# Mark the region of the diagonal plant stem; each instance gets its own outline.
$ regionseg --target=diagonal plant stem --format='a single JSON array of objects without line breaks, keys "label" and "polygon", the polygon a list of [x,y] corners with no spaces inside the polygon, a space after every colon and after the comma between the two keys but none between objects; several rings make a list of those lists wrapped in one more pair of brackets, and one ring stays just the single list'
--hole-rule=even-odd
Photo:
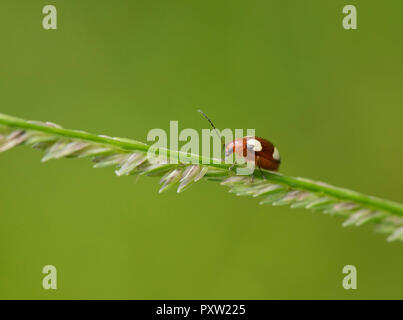
[{"label": "diagonal plant stem", "polygon": [[[403,240],[403,204],[364,194],[343,188],[333,186],[323,182],[262,170],[263,176],[259,172],[254,174],[254,180],[249,176],[235,175],[233,166],[222,162],[221,160],[164,148],[155,149],[144,143],[135,140],[98,135],[82,131],[65,129],[55,124],[47,122],[29,121],[6,115],[0,113],[0,153],[20,145],[25,144],[45,151],[43,162],[53,159],[91,157],[95,163],[93,168],[115,167],[117,176],[134,175],[161,176],[159,192],[163,192],[177,186],[177,192],[182,192],[195,182],[205,178],[209,180],[218,181],[223,185],[228,186],[231,192],[236,194],[263,198],[259,204],[270,204],[274,206],[288,205],[292,208],[303,208],[327,214],[340,216],[347,218],[342,226],[360,226],[367,223],[375,223],[375,230],[389,235],[387,241]],[[182,159],[182,162],[170,162],[166,159]]]},{"label": "diagonal plant stem", "polygon": [[[294,188],[327,195],[340,200],[350,201],[381,210],[387,211],[403,217],[403,204],[367,195],[347,189],[333,186],[326,183],[311,180],[303,178],[289,176],[264,170],[263,173],[268,181],[288,186]],[[73,130],[52,126],[47,126],[34,122],[3,114],[0,114],[0,124],[16,128],[41,132],[65,138],[81,140],[88,142],[93,142],[116,147],[127,152],[148,152],[150,146],[146,144],[133,140],[110,137],[99,135],[77,130]],[[179,151],[162,148],[157,149],[161,155],[172,156],[177,156],[181,155],[185,156],[190,160],[197,163],[209,163],[208,166],[223,169],[229,169],[230,165],[223,163],[216,163],[211,160],[196,154],[185,154]],[[260,179],[260,175],[256,175],[255,179]]]},{"label": "diagonal plant stem", "polygon": [[[43,132],[62,137],[81,140],[90,142],[94,142],[106,145],[109,145],[120,148],[125,151],[139,151],[145,153],[149,151],[150,146],[148,145],[134,140],[117,138],[94,134],[79,130],[74,130],[51,126],[45,126],[32,121],[29,121],[0,113],[0,124],[3,124],[12,127]],[[195,162],[200,163],[207,163],[211,162],[210,166],[224,169],[230,167],[230,165],[222,163],[212,163],[212,160],[195,154],[184,154],[183,152],[162,148],[156,150],[162,155],[177,157],[181,154]]]}]

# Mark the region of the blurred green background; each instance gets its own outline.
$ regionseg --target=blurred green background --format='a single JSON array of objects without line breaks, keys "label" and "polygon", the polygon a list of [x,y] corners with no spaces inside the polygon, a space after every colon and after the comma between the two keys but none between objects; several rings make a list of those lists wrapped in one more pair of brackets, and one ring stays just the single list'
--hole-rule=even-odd
[{"label": "blurred green background", "polygon": [[[22,1],[2,0],[0,6],[0,74],[1,112],[29,119],[53,121],[66,127],[145,141],[149,130],[155,128],[169,129],[169,120],[178,120],[180,128],[207,128],[208,124],[195,110],[200,107],[222,128],[255,128],[257,134],[273,141],[282,155],[282,173],[316,179],[401,202],[403,181],[403,89],[402,0],[372,1],[309,0],[303,1],[174,1],[94,1]],[[236,197],[214,182],[201,182],[183,193],[158,194],[158,180],[151,178],[116,177],[111,169],[93,170],[88,160],[62,160],[41,164],[39,152],[24,147],[0,155],[0,298],[79,299],[99,298],[126,299],[324,299],[403,298],[403,243],[386,243],[384,235],[374,233],[372,227],[342,228],[341,219],[299,209],[259,206],[257,199]],[[347,31],[342,28],[342,7],[347,4],[357,5],[359,29]],[[42,7],[48,4],[57,5],[59,29],[46,31],[42,27]],[[48,264],[56,265],[58,272],[58,290],[42,289],[42,267]],[[342,289],[342,267],[348,264],[356,265],[358,273],[358,290]]]}]

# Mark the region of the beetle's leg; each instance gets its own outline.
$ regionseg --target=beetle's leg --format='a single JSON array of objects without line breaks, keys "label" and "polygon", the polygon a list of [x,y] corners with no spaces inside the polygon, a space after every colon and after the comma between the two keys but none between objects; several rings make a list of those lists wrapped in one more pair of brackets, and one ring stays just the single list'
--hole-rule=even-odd
[{"label": "beetle's leg", "polygon": [[259,169],[259,171],[262,176],[263,180],[267,180],[267,179],[264,175],[261,167],[260,166],[260,158],[258,155],[256,158],[256,165]]},{"label": "beetle's leg", "polygon": [[263,180],[267,180],[266,176],[264,175],[262,170],[260,166],[258,166],[260,173],[263,179]]}]

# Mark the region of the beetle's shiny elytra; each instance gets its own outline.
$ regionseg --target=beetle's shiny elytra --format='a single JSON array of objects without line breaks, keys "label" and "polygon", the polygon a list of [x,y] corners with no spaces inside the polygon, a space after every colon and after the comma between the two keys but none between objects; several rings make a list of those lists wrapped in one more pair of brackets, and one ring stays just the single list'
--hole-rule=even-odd
[{"label": "beetle's shiny elytra", "polygon": [[227,157],[234,153],[243,158],[248,162],[254,162],[257,167],[265,169],[272,171],[277,171],[281,162],[279,153],[277,148],[269,141],[265,139],[258,137],[250,136],[246,136],[242,138],[238,138],[229,143],[225,147],[225,156]]}]

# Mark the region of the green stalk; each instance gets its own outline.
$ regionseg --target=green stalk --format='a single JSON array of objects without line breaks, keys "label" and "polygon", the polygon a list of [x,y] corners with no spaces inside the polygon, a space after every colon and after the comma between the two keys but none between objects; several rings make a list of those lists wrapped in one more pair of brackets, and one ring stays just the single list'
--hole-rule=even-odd
[{"label": "green stalk", "polygon": [[[277,183],[297,189],[314,192],[340,200],[349,201],[373,208],[375,210],[386,211],[403,217],[403,204],[367,195],[354,191],[343,188],[332,186],[324,183],[296,177],[289,176],[264,170],[263,173],[268,181]],[[118,148],[128,152],[148,152],[150,146],[133,140],[115,138],[102,136],[81,131],[48,126],[43,125],[7,115],[0,114],[0,124],[16,128],[37,131],[61,137],[97,143]],[[186,154],[182,152],[163,148],[157,149],[161,155],[171,156],[175,157],[184,156],[194,163],[204,164],[209,162],[208,166],[223,169],[229,169],[230,165],[223,163],[214,163],[213,159],[200,156],[196,154]],[[261,179],[260,175],[256,174],[255,179]]]},{"label": "green stalk", "polygon": [[[149,150],[150,146],[146,144],[134,140],[124,139],[118,139],[110,137],[102,136],[78,130],[73,130],[69,129],[45,126],[39,124],[15,117],[3,114],[0,113],[0,123],[8,126],[23,129],[38,131],[62,137],[97,143],[114,146],[126,151],[138,151],[146,153]],[[213,159],[206,158],[195,154],[184,154],[183,152],[162,148],[157,149],[161,155],[165,155],[168,157],[179,157],[179,155],[185,156],[195,162],[200,163],[210,163]],[[213,163],[208,165],[218,168],[229,168],[230,165],[222,163],[219,164]]]}]

